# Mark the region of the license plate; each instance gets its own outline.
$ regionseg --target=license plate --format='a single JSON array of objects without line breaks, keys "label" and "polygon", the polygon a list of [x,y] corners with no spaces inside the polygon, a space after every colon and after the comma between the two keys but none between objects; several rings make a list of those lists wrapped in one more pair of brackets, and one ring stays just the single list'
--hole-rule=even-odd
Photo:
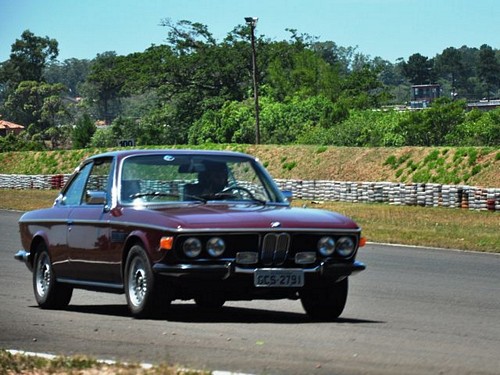
[{"label": "license plate", "polygon": [[259,269],[254,272],[254,285],[257,287],[302,287],[304,284],[304,274],[302,270],[295,270],[273,269]]}]

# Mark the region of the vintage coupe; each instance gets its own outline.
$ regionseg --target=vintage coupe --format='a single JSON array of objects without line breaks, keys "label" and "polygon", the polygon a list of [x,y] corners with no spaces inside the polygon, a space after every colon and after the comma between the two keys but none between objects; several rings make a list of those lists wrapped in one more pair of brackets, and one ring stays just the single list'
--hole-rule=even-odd
[{"label": "vintage coupe", "polygon": [[300,299],[306,313],[315,320],[334,320],[343,312],[348,292],[348,276],[365,269],[365,265],[355,259],[358,248],[364,244],[360,229],[356,223],[342,215],[324,210],[290,207],[289,197],[279,189],[262,165],[253,157],[241,153],[214,151],[171,150],[129,150],[105,153],[88,158],[74,172],[51,208],[27,212],[19,220],[22,249],[15,254],[16,259],[24,261],[33,274],[33,287],[36,300],[41,309],[62,309],[68,305],[74,288],[125,294],[129,310],[134,317],[146,317],[159,311],[165,311],[174,299],[193,300],[202,308],[220,308],[227,300],[280,299]]}]

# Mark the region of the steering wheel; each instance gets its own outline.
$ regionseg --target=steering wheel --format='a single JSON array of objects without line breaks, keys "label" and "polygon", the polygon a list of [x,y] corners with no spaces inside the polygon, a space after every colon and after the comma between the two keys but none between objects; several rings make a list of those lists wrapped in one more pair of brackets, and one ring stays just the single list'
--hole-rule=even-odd
[{"label": "steering wheel", "polygon": [[232,192],[240,192],[238,193],[237,193],[242,199],[246,193],[252,200],[257,200],[253,193],[247,188],[237,185],[233,185],[225,188],[218,194],[222,194],[221,195],[229,193],[233,195],[237,195]]}]

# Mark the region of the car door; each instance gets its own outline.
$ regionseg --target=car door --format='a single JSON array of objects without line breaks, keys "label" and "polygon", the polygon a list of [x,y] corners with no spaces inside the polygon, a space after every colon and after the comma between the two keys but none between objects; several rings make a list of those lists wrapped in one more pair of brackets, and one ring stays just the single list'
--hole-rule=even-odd
[{"label": "car door", "polygon": [[119,260],[112,259],[110,252],[110,214],[106,204],[110,201],[111,179],[111,173],[113,162],[113,158],[103,158],[101,159],[94,159],[91,163],[85,183],[81,189],[79,198],[72,207],[68,217],[67,240],[67,245],[69,256],[69,260],[73,281],[96,284],[114,282],[117,267],[119,270]]},{"label": "car door", "polygon": [[53,266],[58,278],[68,279],[75,275],[70,263],[70,252],[68,248],[68,219],[70,214],[73,209],[81,204],[82,197],[85,185],[92,167],[92,163],[88,163],[79,167],[68,183],[63,189],[55,202],[55,207],[59,219],[59,223],[50,222],[50,233],[52,238],[57,238],[57,241],[51,238],[51,255]]}]

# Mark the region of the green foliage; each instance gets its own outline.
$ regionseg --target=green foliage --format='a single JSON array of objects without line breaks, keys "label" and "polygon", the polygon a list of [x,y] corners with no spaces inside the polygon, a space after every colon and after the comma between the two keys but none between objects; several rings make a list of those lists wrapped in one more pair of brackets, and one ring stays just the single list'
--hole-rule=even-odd
[{"label": "green foliage", "polygon": [[[472,177],[480,173],[483,169],[488,168],[492,165],[489,161],[480,163],[479,158],[488,154],[492,153],[492,149],[482,148],[467,147],[450,150],[449,148],[441,149],[430,149],[420,162],[416,162],[410,154],[406,154],[398,158],[394,155],[389,156],[383,164],[388,165],[396,171],[395,176],[399,181],[403,182],[410,178],[412,182],[419,182],[424,183],[429,182],[447,184],[455,184],[466,183]],[[406,165],[402,165],[406,162]]]},{"label": "green foliage", "polygon": [[396,169],[398,165],[397,163],[397,159],[395,155],[390,155],[386,160],[383,165],[388,165],[392,167],[394,169]]},{"label": "green foliage", "polygon": [[4,109],[9,118],[16,122],[30,126],[29,133],[32,135],[36,133],[42,133],[50,127],[55,126],[64,121],[68,118],[68,105],[63,101],[64,91],[64,86],[61,84],[50,84],[33,81],[23,81],[17,87],[8,97],[4,105]]},{"label": "green foliage", "polygon": [[285,162],[282,164],[282,168],[285,170],[290,171],[296,167],[297,166],[297,162],[296,161],[293,161],[289,162]]},{"label": "green foliage", "polygon": [[[103,52],[91,61],[70,59],[60,63],[54,60],[57,56],[57,40],[38,37],[26,30],[13,45],[10,59],[0,65],[0,110],[4,119],[25,125],[32,140],[50,140],[52,147],[67,147],[70,132],[62,129],[72,126],[85,113],[112,126],[110,130],[100,130],[92,136],[91,145],[115,145],[118,138],[129,136],[139,145],[192,143],[254,143],[256,136],[251,59],[252,53],[247,26],[237,27],[218,43],[205,25],[195,22],[162,20],[161,25],[167,28],[167,43],[125,56],[119,56],[112,52]],[[359,53],[352,47],[342,47],[331,41],[322,41],[291,29],[291,40],[275,42],[262,36],[256,38],[258,91],[260,99],[260,130],[262,143],[387,147],[412,146],[496,146],[500,144],[500,110],[486,112],[466,111],[465,101],[436,100],[430,109],[412,112],[382,111],[386,104],[402,104],[408,99],[410,83],[440,82],[445,93],[452,91],[458,98],[500,96],[498,51],[487,45],[476,48],[447,48],[431,59],[416,53],[396,64]],[[78,105],[72,105],[65,98],[83,95]]]},{"label": "green foliage", "polygon": [[220,111],[209,110],[197,121],[193,125],[189,130],[189,142],[193,144],[201,144],[209,142],[218,143],[253,143],[255,138],[255,129],[252,105],[249,103],[241,103],[234,101],[230,102],[226,102]]},{"label": "green foliage", "polygon": [[48,62],[55,59],[58,54],[58,43],[55,39],[51,39],[47,37],[39,37],[26,29],[22,34],[20,39],[18,39],[12,44],[10,58],[2,68],[9,74],[6,78],[7,86],[14,89],[21,81],[32,81],[41,82],[43,77],[43,71]]},{"label": "green foliage", "polygon": [[397,132],[405,137],[404,144],[415,146],[437,146],[446,144],[446,136],[456,128],[465,119],[465,113],[464,109],[465,103],[461,101],[452,101],[442,98],[435,101],[433,105],[429,110],[410,112],[407,117],[401,120]]},{"label": "green foliage", "polygon": [[[387,165],[391,167],[392,169],[396,169],[398,168],[408,160],[411,156],[409,153],[406,153],[397,158],[395,155],[390,155],[385,161],[383,165]],[[413,162],[411,159],[408,164],[408,167],[411,168]]]},{"label": "green foliage", "polygon": [[45,145],[41,142],[32,140],[28,140],[25,138],[25,134],[18,136],[11,133],[4,137],[0,137],[0,153],[12,151],[31,151],[42,150],[46,149]]},{"label": "green foliage", "polygon": [[487,95],[485,96],[489,99],[492,91],[499,88],[500,84],[499,75],[500,77],[500,62],[495,53],[492,47],[485,44],[480,47],[479,56],[478,68],[479,76],[485,84],[487,89],[486,88]]},{"label": "green foliage", "polygon": [[78,120],[72,132],[72,145],[74,149],[84,148],[90,145],[91,139],[96,130],[96,127],[89,115],[85,114],[83,117]]},{"label": "green foliage", "polygon": [[439,151],[438,149],[434,149],[428,154],[427,155],[424,159],[424,164],[426,164],[432,161],[434,161],[438,160],[439,155]]},{"label": "green foliage", "polygon": [[464,121],[456,126],[451,132],[446,135],[446,140],[448,144],[458,146],[495,146],[500,144],[500,109],[496,109],[488,112],[483,112],[476,110],[466,113]]},{"label": "green foliage", "polygon": [[405,75],[412,84],[416,85],[425,84],[433,81],[432,72],[432,62],[426,57],[418,53],[415,53],[409,57],[408,61],[402,61],[402,68]]}]

